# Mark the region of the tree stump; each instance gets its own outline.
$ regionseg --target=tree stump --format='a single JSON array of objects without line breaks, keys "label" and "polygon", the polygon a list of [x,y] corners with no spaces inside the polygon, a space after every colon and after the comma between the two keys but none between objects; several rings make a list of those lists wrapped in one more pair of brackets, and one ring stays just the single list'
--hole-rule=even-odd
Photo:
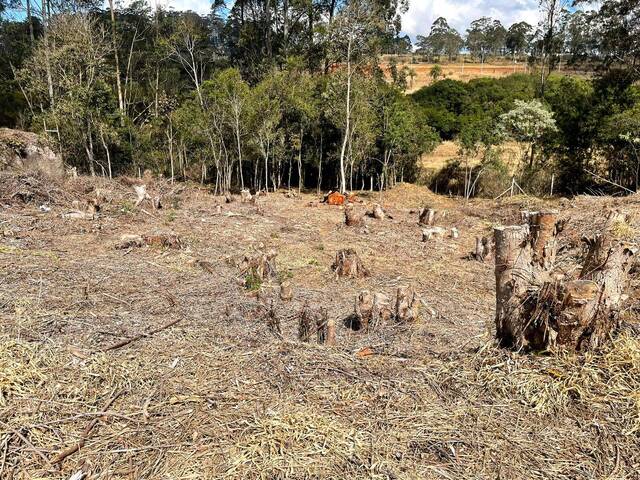
[{"label": "tree stump", "polygon": [[240,266],[241,273],[246,276],[251,276],[257,279],[264,280],[272,279],[277,277],[277,273],[275,261],[277,254],[275,251],[270,251],[266,253],[259,253],[253,256],[245,255],[242,260]]},{"label": "tree stump", "polygon": [[273,301],[272,301],[269,309],[267,313],[266,320],[267,326],[271,332],[279,338],[282,339],[282,333],[281,322],[275,311]]},{"label": "tree stump", "polygon": [[244,189],[240,191],[241,195],[241,202],[244,203],[249,203],[254,201],[254,197],[253,197],[248,189]]},{"label": "tree stump", "polygon": [[325,328],[327,323],[327,310],[313,309],[306,303],[298,316],[298,337],[301,342],[310,342],[315,337],[319,341],[321,336],[319,332],[323,329],[323,339],[326,338],[327,333]]},{"label": "tree stump", "polygon": [[357,278],[369,276],[370,272],[363,264],[355,249],[344,249],[338,251],[336,254],[334,263],[332,264],[332,268],[337,276],[353,278]]},{"label": "tree stump", "polygon": [[354,309],[354,317],[357,326],[356,330],[363,330],[367,332],[376,327],[380,321],[386,321],[390,320],[392,316],[392,312],[389,305],[389,301],[388,297],[380,293],[371,293],[365,290],[361,292],[356,298]]},{"label": "tree stump", "polygon": [[361,213],[357,212],[351,205],[347,205],[344,210],[345,214],[345,222],[346,226],[353,227],[361,227],[365,225],[364,217]]},{"label": "tree stump", "polygon": [[372,210],[367,213],[367,216],[378,220],[382,220],[386,217],[386,213],[385,212],[380,205],[376,203],[372,206]]},{"label": "tree stump", "polygon": [[332,341],[335,343],[335,321],[332,327],[333,331],[330,331],[330,327],[327,313],[327,309],[322,309],[320,313],[316,318],[316,326],[317,344],[329,344],[331,334],[333,337]]},{"label": "tree stump", "polygon": [[443,237],[446,231],[443,227],[431,227],[430,228],[422,229],[422,242],[427,242],[434,238]]},{"label": "tree stump", "polygon": [[428,208],[422,208],[419,213],[419,224],[427,226],[433,226],[435,222],[436,212],[434,209]]},{"label": "tree stump", "polygon": [[420,301],[414,290],[410,288],[401,287],[397,289],[395,309],[395,321],[401,323],[409,323],[417,321],[419,317],[419,311]]},{"label": "tree stump", "polygon": [[493,255],[494,251],[494,245],[493,238],[487,237],[486,236],[482,237],[477,236],[476,239],[475,251],[469,254],[469,258],[482,262],[486,261],[488,259]]},{"label": "tree stump", "polygon": [[291,286],[287,283],[283,283],[280,288],[280,293],[279,295],[281,300],[285,301],[289,301],[292,300],[293,296],[293,291]]},{"label": "tree stump", "polygon": [[588,251],[578,278],[565,278],[554,274],[554,266],[558,243],[557,236],[565,224],[557,221],[557,212],[529,212],[525,218],[527,223],[521,226],[499,227],[494,230],[496,254],[496,335],[501,345],[513,348],[545,349],[557,347],[575,350],[594,348],[602,344],[619,325],[619,312],[636,246],[619,239],[619,234],[627,225],[627,219],[617,211],[610,214],[601,232],[593,238],[583,239],[588,246]]}]

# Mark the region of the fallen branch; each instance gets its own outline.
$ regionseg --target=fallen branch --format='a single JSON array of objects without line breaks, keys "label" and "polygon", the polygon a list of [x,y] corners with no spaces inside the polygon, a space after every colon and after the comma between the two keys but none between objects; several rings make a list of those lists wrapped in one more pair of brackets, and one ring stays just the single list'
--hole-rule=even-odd
[{"label": "fallen branch", "polygon": [[[68,447],[54,457],[50,462],[55,465],[62,462],[66,458],[83,448],[91,433],[101,418],[96,417],[86,427],[79,441],[74,445]],[[113,404],[125,391],[120,391],[110,398],[102,409],[102,411],[106,413],[107,411]]]},{"label": "fallen branch", "polygon": [[173,326],[182,320],[182,318],[178,318],[156,329],[150,331],[146,333],[142,333],[119,342],[103,349],[101,352],[106,352],[118,349],[143,338],[149,337],[154,335]]}]

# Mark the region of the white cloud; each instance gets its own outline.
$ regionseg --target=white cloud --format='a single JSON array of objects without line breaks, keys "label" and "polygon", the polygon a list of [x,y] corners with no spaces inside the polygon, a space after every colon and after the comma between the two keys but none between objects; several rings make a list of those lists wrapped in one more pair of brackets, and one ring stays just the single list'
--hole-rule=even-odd
[{"label": "white cloud", "polygon": [[483,16],[488,16],[500,20],[507,29],[513,22],[526,21],[535,27],[539,21],[538,0],[410,0],[409,9],[402,19],[402,30],[413,39],[418,35],[427,35],[434,20],[441,16],[447,19],[448,23],[463,35],[472,21]]},{"label": "white cloud", "polygon": [[171,8],[176,11],[185,11],[190,10],[203,15],[210,13],[211,4],[211,0],[147,0],[148,4],[153,7],[159,5],[165,8]]},{"label": "white cloud", "polygon": [[[432,23],[435,19],[441,16],[445,17],[450,24],[463,34],[471,21],[484,16],[489,16],[500,20],[507,27],[513,23],[524,20],[533,25],[537,25],[539,17],[538,10],[538,0],[409,0],[410,4],[408,12],[403,15],[402,21],[403,33],[409,34],[414,41],[417,34],[423,35],[428,34]],[[151,6],[155,6],[156,2],[166,8],[170,7],[177,11],[184,10],[191,10],[201,14],[206,14],[210,13],[211,0],[147,0]],[[233,1],[228,1],[227,5],[232,5]]]}]

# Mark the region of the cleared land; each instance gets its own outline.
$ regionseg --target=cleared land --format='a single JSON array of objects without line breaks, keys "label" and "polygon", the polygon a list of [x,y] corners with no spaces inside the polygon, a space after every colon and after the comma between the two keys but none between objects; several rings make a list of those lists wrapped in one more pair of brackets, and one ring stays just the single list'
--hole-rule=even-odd
[{"label": "cleared land", "polygon": [[[490,341],[495,302],[493,264],[467,260],[477,235],[487,235],[493,225],[519,223],[521,208],[557,207],[570,222],[562,235],[564,262],[581,255],[580,236],[593,230],[609,208],[638,211],[640,198],[588,198],[547,201],[521,197],[499,203],[475,200],[468,203],[434,195],[424,188],[404,184],[385,194],[381,202],[394,219],[368,221],[368,232],[343,226],[343,209],[322,204],[311,194],[288,199],[282,192],[258,198],[258,204],[229,203],[199,187],[154,182],[148,185],[150,194],[163,194],[165,209],[135,208],[133,189],[118,182],[80,177],[59,184],[36,176],[0,175],[0,478],[67,479],[80,469],[94,478],[143,479],[244,478],[548,479],[637,478],[640,463],[640,340],[628,333],[617,339],[612,348],[584,356],[525,355],[496,349]],[[385,323],[369,333],[352,331],[343,321],[352,312],[356,294],[363,289],[391,294],[400,284],[413,286],[424,301],[421,321],[410,326]],[[338,323],[336,348],[298,342],[297,313],[307,304],[324,307]],[[235,262],[244,255],[275,249],[278,279],[249,292]],[[458,229],[461,237],[421,243],[415,208],[427,205],[447,214],[437,224]],[[372,275],[358,280],[336,279],[330,267],[337,249],[356,248]],[[123,234],[153,235],[170,233],[181,240],[170,247],[115,248]],[[74,202],[103,197],[102,211],[92,220],[61,218]],[[637,271],[625,320],[633,324],[640,308]],[[267,328],[266,311],[272,303],[283,328],[280,339]],[[278,299],[278,281],[290,281],[294,295],[289,303]],[[362,193],[362,210],[380,197]],[[80,448],[57,463],[60,454],[81,443]]]},{"label": "cleared land", "polygon": [[[466,81],[478,78],[490,77],[491,78],[501,78],[516,73],[526,73],[528,69],[527,65],[522,63],[513,64],[471,63],[444,63],[439,65],[442,67],[442,78],[447,78],[455,80]],[[405,66],[415,71],[416,75],[413,79],[408,78],[408,88],[407,93],[411,93],[431,84],[433,80],[431,76],[431,70],[435,64],[433,63],[404,63],[398,62],[398,69],[400,70]],[[381,64],[388,74],[389,63]]]},{"label": "cleared land", "polygon": [[[425,169],[434,172],[442,169],[451,161],[457,158],[460,158],[458,145],[452,141],[443,141],[431,152],[422,156],[420,162],[421,166]],[[500,157],[505,164],[513,166],[517,165],[522,157],[522,147],[516,142],[509,141],[504,143],[499,147]],[[479,151],[478,155],[470,160],[470,164],[473,165],[479,164],[483,157],[483,153]]]}]

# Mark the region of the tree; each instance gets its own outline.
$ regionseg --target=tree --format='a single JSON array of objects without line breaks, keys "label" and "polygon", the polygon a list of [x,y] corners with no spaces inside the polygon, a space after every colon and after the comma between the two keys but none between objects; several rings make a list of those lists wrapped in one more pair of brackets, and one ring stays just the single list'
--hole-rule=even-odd
[{"label": "tree", "polygon": [[346,71],[344,77],[345,94],[343,137],[339,160],[340,164],[340,192],[346,192],[346,157],[352,125],[353,112],[352,99],[352,87],[354,76],[365,64],[377,65],[377,47],[375,43],[376,34],[383,24],[372,2],[365,0],[353,0],[344,8],[334,20],[330,33],[331,43],[334,47],[334,56],[337,61],[346,65]]},{"label": "tree", "polygon": [[498,131],[505,136],[512,139],[526,144],[527,148],[524,156],[529,158],[529,167],[533,166],[535,154],[535,147],[537,143],[545,133],[557,130],[556,123],[552,112],[545,108],[539,100],[524,101],[516,100],[514,108],[508,112],[500,116],[498,124]]},{"label": "tree", "polygon": [[522,56],[527,50],[532,33],[533,27],[526,22],[519,22],[511,25],[507,32],[505,40],[505,45],[507,49],[511,54],[515,63],[516,56]]},{"label": "tree", "polygon": [[482,18],[472,21],[467,31],[467,36],[466,43],[467,47],[473,55],[480,59],[481,63],[484,63],[486,56],[491,50],[493,43],[491,36],[493,25],[492,19],[488,17],[482,17]]},{"label": "tree", "polygon": [[453,28],[448,25],[447,20],[443,17],[439,17],[432,23],[430,34],[426,37],[422,36],[418,36],[418,42],[417,44],[419,51],[429,54],[432,56],[436,55],[439,57],[446,54],[450,60],[457,55],[464,44],[463,40],[459,33]]},{"label": "tree", "polygon": [[108,85],[113,73],[107,62],[110,50],[106,32],[98,27],[88,15],[82,14],[56,16],[50,25],[48,35],[50,42],[38,41],[32,56],[16,75],[30,104],[42,106],[42,113],[36,116],[46,130],[48,124],[57,131],[63,147],[72,159],[79,156],[77,149],[80,145],[87,157],[87,166],[91,174],[96,174],[97,158],[95,144],[101,141],[97,138],[106,131],[112,121],[113,95]]},{"label": "tree", "polygon": [[541,91],[544,94],[546,80],[555,66],[557,59],[557,55],[563,50],[563,41],[561,37],[563,22],[563,17],[567,12],[567,8],[570,4],[569,0],[540,0],[540,8],[543,19],[540,24],[542,33],[540,53],[540,75]]}]

